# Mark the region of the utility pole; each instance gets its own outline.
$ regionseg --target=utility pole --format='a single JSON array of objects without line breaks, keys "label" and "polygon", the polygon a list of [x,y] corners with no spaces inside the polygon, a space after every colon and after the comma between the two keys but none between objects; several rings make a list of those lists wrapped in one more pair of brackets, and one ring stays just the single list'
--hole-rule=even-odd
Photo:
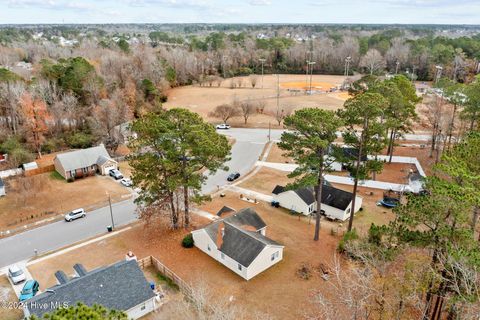
[{"label": "utility pole", "polygon": [[262,75],[261,82],[261,87],[263,90],[264,86],[264,64],[266,60],[265,58],[262,58],[258,60],[261,62],[261,71]]},{"label": "utility pole", "polygon": [[111,198],[110,194],[107,192],[109,203],[110,212],[111,218],[112,230],[113,230],[115,226],[114,225],[113,213],[112,209]]},{"label": "utility pole", "polygon": [[271,140],[271,124],[269,120],[269,129],[268,133],[269,131],[268,136],[268,142],[272,141]]}]

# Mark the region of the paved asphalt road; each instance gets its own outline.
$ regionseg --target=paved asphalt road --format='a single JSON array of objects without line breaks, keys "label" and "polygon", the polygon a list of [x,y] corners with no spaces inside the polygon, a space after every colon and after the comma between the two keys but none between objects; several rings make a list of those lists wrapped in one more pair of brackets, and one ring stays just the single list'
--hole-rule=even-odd
[{"label": "paved asphalt road", "polygon": [[[87,213],[86,217],[71,222],[67,222],[63,220],[43,226],[6,238],[0,240],[0,268],[10,264],[28,259],[34,256],[34,250],[37,249],[39,254],[55,250],[106,232],[106,227],[111,225],[110,211],[108,206]],[[130,223],[136,219],[135,210],[135,206],[132,199],[121,202],[112,204],[115,226],[121,226]]]},{"label": "paved asphalt road", "polygon": [[[0,268],[16,262],[25,260],[34,256],[34,248],[40,254],[61,248],[106,232],[106,226],[110,225],[110,212],[108,206],[88,213],[86,218],[71,222],[60,221],[40,227],[0,240]],[[223,134],[233,137],[236,141],[232,149],[232,158],[227,164],[229,171],[221,171],[209,177],[202,190],[205,193],[216,191],[217,187],[228,184],[227,177],[229,172],[238,171],[242,176],[250,171],[260,156],[265,145],[268,141],[268,129],[234,129],[219,131]],[[132,199],[118,203],[113,204],[114,220],[117,226],[128,224],[136,219],[135,206]],[[270,130],[271,140],[279,140],[283,130]],[[421,140],[426,136],[419,135],[408,138],[412,140]]]},{"label": "paved asphalt road", "polygon": [[[230,170],[224,171],[222,170],[213,175],[208,177],[208,179],[202,188],[202,193],[210,193],[215,191],[219,188],[216,186],[222,186],[229,183],[226,179],[230,172],[239,172],[242,176],[246,174],[252,169],[259,158],[263,150],[265,145],[268,141],[268,130],[262,129],[236,129],[234,128],[229,130],[219,130],[218,132],[229,136],[235,139],[235,143],[232,148],[231,160],[226,163],[229,169]],[[279,140],[282,130],[271,130],[271,140]]]}]

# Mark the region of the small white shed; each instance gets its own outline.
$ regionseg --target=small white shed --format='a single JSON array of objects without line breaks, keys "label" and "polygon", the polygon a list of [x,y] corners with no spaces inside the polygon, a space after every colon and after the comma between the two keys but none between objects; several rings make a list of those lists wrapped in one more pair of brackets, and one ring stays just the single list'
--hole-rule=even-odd
[{"label": "small white shed", "polygon": [[2,179],[0,177],[0,196],[4,196],[6,195],[5,186],[5,185]]}]

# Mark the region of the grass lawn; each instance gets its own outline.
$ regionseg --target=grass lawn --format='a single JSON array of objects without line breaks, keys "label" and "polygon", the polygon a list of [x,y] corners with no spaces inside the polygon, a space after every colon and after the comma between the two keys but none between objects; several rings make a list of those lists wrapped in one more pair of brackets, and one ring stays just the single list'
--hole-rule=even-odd
[{"label": "grass lawn", "polygon": [[[337,246],[339,238],[330,235],[330,229],[322,227],[320,242],[312,241],[314,226],[303,219],[289,215],[282,210],[276,209],[267,204],[261,203],[254,206],[267,224],[267,236],[285,245],[284,260],[251,280],[246,281],[196,248],[186,249],[181,246],[181,240],[188,230],[167,231],[154,224],[147,227],[139,225],[118,235],[30,266],[29,271],[39,280],[42,289],[55,284],[54,272],[60,269],[69,274],[73,273],[72,265],[78,262],[83,263],[88,270],[123,259],[126,252],[131,249],[139,258],[152,254],[186,281],[194,285],[200,282],[207,283],[212,292],[223,298],[231,296],[234,304],[252,314],[257,311],[270,314],[277,319],[296,319],[308,311],[312,311],[309,297],[313,290],[325,290],[328,294],[328,287],[320,277],[315,275],[309,280],[302,280],[296,276],[296,271],[302,263],[307,262],[314,266],[321,263],[330,264]],[[214,212],[224,204],[239,209],[253,205],[239,199],[237,194],[227,193],[226,198],[214,198],[212,202],[204,205],[202,209]],[[195,225],[205,224],[206,220],[195,219]]]},{"label": "grass lawn", "polygon": [[0,276],[0,319],[5,320],[18,320],[23,318],[23,312],[21,309],[17,309],[9,308],[13,306],[7,304],[15,302],[19,301],[13,290],[6,276]]},{"label": "grass lawn", "polygon": [[7,196],[0,198],[0,230],[13,229],[20,226],[68,212],[73,209],[81,207],[85,208],[87,211],[93,208],[106,205],[108,201],[106,193],[108,192],[114,201],[119,201],[125,199],[121,197],[130,195],[130,191],[118,182],[107,176],[94,176],[76,180],[75,182],[68,183],[55,172],[50,172],[29,177],[17,177],[6,180],[7,184]]},{"label": "grass lawn", "polygon": [[256,174],[240,184],[238,186],[244,188],[270,195],[272,191],[276,185],[285,185],[294,180],[287,178],[287,172],[277,170],[266,167],[262,167]]},{"label": "grass lawn", "polygon": [[[262,101],[265,105],[265,110],[264,114],[256,114],[251,116],[245,126],[242,116],[240,116],[229,120],[229,124],[235,127],[255,127],[268,128],[270,123],[271,127],[275,128],[279,127],[274,117],[269,114],[274,114],[276,109],[277,77],[273,75],[264,75],[264,88],[262,89],[258,83],[257,88],[252,88],[250,85],[249,77],[235,77],[233,81],[243,81],[243,87],[240,88],[230,89],[230,84],[232,79],[225,80],[220,87],[214,86],[210,87],[190,86],[185,86],[172,89],[168,92],[168,101],[162,105],[166,108],[179,107],[186,108],[201,115],[205,119],[212,122],[220,123],[222,120],[209,117],[208,113],[217,106],[225,103],[230,104],[235,98],[241,101],[249,99],[254,102]],[[319,107],[330,110],[335,110],[340,108],[348,97],[346,93],[325,93],[310,95],[305,95],[305,93],[293,93],[290,89],[296,89],[299,83],[302,87],[305,82],[305,75],[280,75],[280,107],[288,107],[292,106],[300,108],[311,107]],[[344,80],[344,76],[328,75],[313,75],[313,81],[326,84],[322,86],[324,90],[331,86],[338,86],[342,84]]]},{"label": "grass lawn", "polygon": [[267,158],[267,162],[289,163],[293,163],[293,160],[290,158],[284,156],[285,151],[280,149],[276,143],[274,143]]}]

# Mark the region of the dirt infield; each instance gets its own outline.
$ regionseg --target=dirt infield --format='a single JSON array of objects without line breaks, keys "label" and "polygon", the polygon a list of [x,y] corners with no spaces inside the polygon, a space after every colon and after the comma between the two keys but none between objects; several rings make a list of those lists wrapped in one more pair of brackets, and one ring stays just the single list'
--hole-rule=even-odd
[{"label": "dirt infield", "polygon": [[321,90],[328,91],[333,88],[337,87],[338,86],[330,82],[312,82],[311,85],[309,81],[305,81],[301,82],[302,81],[298,82],[285,82],[280,84],[280,87],[286,89],[293,89],[310,90],[310,84],[312,88],[312,90]]},{"label": "dirt infield", "polygon": [[[271,128],[278,127],[273,115],[277,109],[277,75],[264,75],[262,88],[262,77],[257,75],[252,77],[238,77],[224,80],[220,85],[204,86],[194,85],[175,88],[167,92],[168,100],[163,106],[167,108],[184,107],[199,114],[206,120],[213,123],[221,123],[220,119],[211,118],[208,114],[217,106],[223,104],[231,104],[234,100],[241,101],[249,100],[253,103],[264,105],[264,113],[250,116],[246,125],[240,115],[228,121],[232,125],[236,127],[250,127],[267,128],[270,122]],[[307,96],[305,90],[294,89],[298,86],[305,86],[306,80],[305,75],[279,75],[279,110],[294,110],[299,108],[314,107],[331,110],[336,110],[342,107],[349,95],[344,92],[319,92]],[[344,76],[320,75],[314,75],[311,83],[326,89],[327,88],[340,86],[344,80]],[[256,78],[256,85],[253,89],[251,82],[252,78]]]}]

